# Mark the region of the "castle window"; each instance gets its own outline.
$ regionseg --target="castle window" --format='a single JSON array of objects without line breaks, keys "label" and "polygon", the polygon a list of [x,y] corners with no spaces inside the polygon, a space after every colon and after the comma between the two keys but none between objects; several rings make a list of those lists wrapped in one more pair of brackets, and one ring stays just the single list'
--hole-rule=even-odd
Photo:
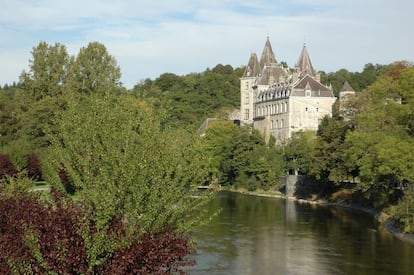
[{"label": "castle window", "polygon": [[280,123],[280,128],[283,128],[284,126],[284,120],[282,119]]},{"label": "castle window", "polygon": [[311,90],[306,90],[305,93],[306,97],[310,97],[311,95]]},{"label": "castle window", "polygon": [[274,128],[278,128],[278,124],[279,122],[280,121],[276,120],[276,126],[275,124],[276,127]]},{"label": "castle window", "polygon": [[317,113],[319,109],[319,108],[317,106],[316,111]]},{"label": "castle window", "polygon": [[248,93],[245,93],[245,104],[249,104],[249,98],[250,98]]},{"label": "castle window", "polygon": [[288,104],[289,103],[285,102],[285,112],[288,112]]},{"label": "castle window", "polygon": [[248,90],[249,88],[249,84],[250,83],[246,82],[246,86],[245,89]]},{"label": "castle window", "polygon": [[244,119],[247,120],[249,120],[249,109],[245,109],[245,115]]},{"label": "castle window", "polygon": [[305,109],[306,113],[308,111],[308,107],[306,107]]}]

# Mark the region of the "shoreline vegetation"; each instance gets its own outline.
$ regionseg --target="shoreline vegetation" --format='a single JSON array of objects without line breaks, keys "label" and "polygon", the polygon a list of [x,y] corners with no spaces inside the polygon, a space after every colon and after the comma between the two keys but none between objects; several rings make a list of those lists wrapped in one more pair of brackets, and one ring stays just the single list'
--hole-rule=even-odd
[{"label": "shoreline vegetation", "polygon": [[401,240],[414,246],[414,234],[409,234],[401,232],[393,223],[388,220],[389,216],[385,213],[371,208],[364,207],[360,205],[351,203],[335,202],[331,202],[324,199],[306,199],[288,196],[279,191],[267,191],[261,190],[249,191],[243,188],[230,188],[222,187],[217,189],[217,191],[225,191],[249,195],[254,196],[277,198],[295,201],[299,203],[306,204],[310,204],[319,206],[330,207],[337,207],[349,209],[362,212],[367,213],[373,216],[386,231],[396,238]]}]

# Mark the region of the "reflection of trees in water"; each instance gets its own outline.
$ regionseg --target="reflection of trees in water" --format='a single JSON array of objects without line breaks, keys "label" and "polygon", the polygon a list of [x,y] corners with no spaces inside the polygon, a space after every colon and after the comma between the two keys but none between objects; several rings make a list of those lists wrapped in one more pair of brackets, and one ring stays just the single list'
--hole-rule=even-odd
[{"label": "reflection of trees in water", "polygon": [[403,274],[414,268],[414,247],[400,243],[378,227],[373,217],[368,214],[348,209],[332,207],[324,207],[307,204],[301,204],[294,201],[223,192],[209,206],[215,209],[221,207],[222,211],[211,223],[198,233],[197,238],[202,240],[201,249],[210,253],[201,261],[207,271],[237,274],[238,273],[248,273],[267,274],[271,273],[290,274]]}]

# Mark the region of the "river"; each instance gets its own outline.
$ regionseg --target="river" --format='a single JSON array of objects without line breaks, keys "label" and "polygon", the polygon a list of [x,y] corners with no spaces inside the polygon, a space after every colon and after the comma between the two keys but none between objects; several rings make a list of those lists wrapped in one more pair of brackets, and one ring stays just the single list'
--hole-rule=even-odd
[{"label": "river", "polygon": [[350,209],[302,204],[294,201],[275,198],[261,197],[228,192],[219,192],[209,207],[213,209],[222,209],[220,213],[208,224],[195,231],[193,235],[197,245],[197,253],[193,258],[197,261],[197,265],[186,270],[190,274],[353,274],[393,274],[414,274],[414,245],[406,243],[392,236],[369,214]]}]

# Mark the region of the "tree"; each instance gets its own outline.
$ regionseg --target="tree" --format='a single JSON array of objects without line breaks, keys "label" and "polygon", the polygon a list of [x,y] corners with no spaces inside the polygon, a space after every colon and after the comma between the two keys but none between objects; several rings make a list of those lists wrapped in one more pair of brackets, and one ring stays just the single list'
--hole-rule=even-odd
[{"label": "tree", "polygon": [[79,53],[76,58],[72,58],[71,57],[67,83],[71,90],[84,94],[101,93],[105,93],[117,91],[121,86],[120,77],[121,79],[121,72],[114,57],[109,54],[105,46],[97,42],[90,42],[87,47],[81,48]]},{"label": "tree", "polygon": [[22,86],[26,91],[31,93],[36,100],[39,100],[47,96],[53,96],[62,93],[67,74],[67,69],[69,62],[69,56],[64,45],[57,43],[55,45],[51,46],[44,42],[40,42],[38,46],[33,48],[32,54],[32,58],[29,62],[29,71],[27,72],[23,71],[20,77],[20,81]]},{"label": "tree", "polygon": [[[109,94],[105,96],[93,95],[69,102],[67,109],[57,123],[57,131],[50,133],[51,145],[48,152],[49,156],[45,163],[43,171],[46,181],[60,190],[65,191],[58,174],[63,168],[74,191],[74,197],[83,207],[81,234],[85,243],[90,269],[99,266],[118,249],[127,248],[145,234],[161,231],[170,228],[175,231],[184,232],[205,218],[202,214],[207,197],[201,198],[191,198],[195,188],[205,180],[205,172],[199,159],[200,154],[195,143],[187,133],[163,130],[160,126],[160,119],[152,113],[150,106],[131,97]],[[124,234],[114,237],[108,230],[113,219],[119,219],[125,228]]]},{"label": "tree", "polygon": [[358,99],[357,112],[355,116],[355,131],[347,133],[345,142],[348,148],[346,155],[350,162],[355,163],[359,170],[360,187],[366,196],[378,206],[385,206],[396,201],[400,195],[399,187],[406,185],[412,185],[414,181],[412,174],[413,153],[414,149],[412,145],[414,141],[410,131],[410,120],[413,110],[413,101],[414,87],[411,83],[413,78],[413,68],[401,68],[398,63],[394,67],[390,67],[387,73],[370,86]]},{"label": "tree", "polygon": [[230,150],[229,147],[236,132],[239,128],[230,121],[216,121],[209,126],[204,137],[202,141],[204,149],[205,155],[205,159],[209,167],[210,175],[208,182],[208,184],[218,182],[220,181],[221,171],[221,166],[224,159],[224,154]]},{"label": "tree", "polygon": [[312,163],[312,159],[314,152],[314,145],[315,141],[314,132],[310,131],[305,132],[301,131],[293,134],[291,139],[288,142],[283,148],[283,152],[284,158],[286,162],[286,170],[291,174],[295,174],[308,175],[311,169]]},{"label": "tree", "polygon": [[153,81],[146,80],[134,86],[132,93],[142,98],[149,99],[157,109],[164,108],[168,110],[169,119],[166,126],[173,127],[188,127],[197,129],[204,120],[209,117],[213,117],[222,116],[222,110],[227,110],[226,116],[239,105],[239,78],[243,74],[243,70],[239,68],[234,69],[229,65],[223,65],[219,64],[212,70],[207,70],[201,73],[192,73],[184,76],[180,76],[170,73],[165,73],[161,75]]},{"label": "tree", "polygon": [[274,146],[266,146],[265,142],[258,132],[243,127],[241,128],[235,125],[230,121],[216,121],[207,128],[205,136],[202,139],[203,148],[205,159],[210,171],[210,176],[207,183],[219,183],[222,185],[232,185],[238,187],[244,187],[250,190],[255,190],[259,188],[267,190],[272,187],[278,186],[277,178],[282,174],[283,166],[281,155]]},{"label": "tree", "polygon": [[317,179],[325,182],[330,181],[338,183],[344,181],[355,180],[358,170],[354,162],[350,161],[346,158],[346,152],[349,146],[344,142],[348,131],[352,130],[352,121],[344,121],[337,117],[332,118],[327,116],[322,119],[322,120],[319,126],[316,139],[313,147],[314,153],[311,159],[310,174]]}]

